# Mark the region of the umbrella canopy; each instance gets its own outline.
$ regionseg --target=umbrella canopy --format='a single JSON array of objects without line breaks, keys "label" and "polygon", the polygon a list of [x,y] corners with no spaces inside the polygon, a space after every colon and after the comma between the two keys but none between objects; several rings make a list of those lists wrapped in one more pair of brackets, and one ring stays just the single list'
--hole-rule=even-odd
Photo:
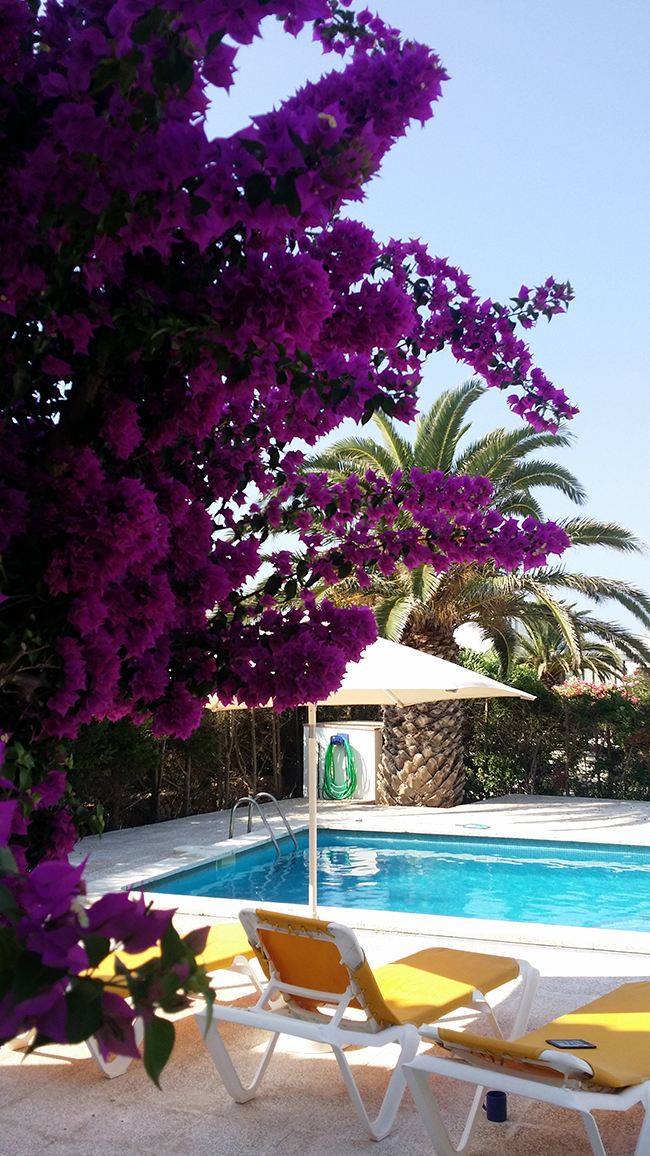
[{"label": "umbrella canopy", "polygon": [[[403,645],[380,638],[366,648],[358,662],[349,662],[340,688],[325,698],[308,704],[309,741],[308,748],[309,848],[309,904],[313,916],[317,915],[317,758],[315,728],[317,706],[370,705],[410,706],[422,702],[464,698],[512,697],[534,700],[535,696],[494,680],[458,665]],[[221,706],[215,699],[207,704],[214,710]]]},{"label": "umbrella canopy", "polygon": [[501,683],[461,666],[403,645],[380,638],[368,647],[357,662],[348,664],[341,687],[326,698],[318,701],[318,705],[340,705],[365,704],[408,706],[423,702],[459,698],[476,698],[509,696],[533,700],[535,696]]}]

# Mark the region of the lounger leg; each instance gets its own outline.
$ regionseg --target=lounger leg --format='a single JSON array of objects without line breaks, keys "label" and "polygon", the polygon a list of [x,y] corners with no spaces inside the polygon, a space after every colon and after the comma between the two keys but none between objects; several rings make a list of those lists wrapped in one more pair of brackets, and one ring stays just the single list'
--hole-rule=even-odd
[{"label": "lounger leg", "polygon": [[509,1040],[515,1040],[525,1034],[532,1005],[537,989],[539,977],[539,971],[524,960],[518,960],[523,987],[517,1011],[511,1032],[508,1037]]},{"label": "lounger leg", "polygon": [[379,1112],[374,1120],[370,1120],[346,1056],[340,1047],[331,1045],[356,1113],[363,1127],[373,1140],[382,1140],[391,1130],[404,1093],[406,1083],[402,1065],[414,1059],[419,1045],[419,1033],[409,1025],[402,1040],[400,1055],[393,1071]]},{"label": "lounger leg", "polygon": [[470,1006],[474,1010],[480,1011],[489,1021],[494,1038],[503,1039],[503,1033],[488,1000],[483,994],[476,990],[473,994]]},{"label": "lounger leg", "polygon": [[233,960],[229,970],[246,976],[251,982],[260,996],[264,990],[261,985],[257,975],[249,960],[242,956],[236,956]]},{"label": "lounger leg", "polygon": [[424,1071],[413,1068],[405,1069],[406,1081],[423,1123],[433,1145],[435,1156],[459,1156],[466,1151],[473,1133],[485,1092],[485,1087],[477,1086],[470,1111],[459,1145],[454,1147],[432,1091],[428,1082],[428,1074]]},{"label": "lounger leg", "polygon": [[36,1029],[30,1029],[6,1042],[5,1046],[14,1051],[21,1051],[26,1049],[29,1047],[36,1035]]},{"label": "lounger leg", "polygon": [[[115,1078],[124,1074],[132,1062],[132,1056],[117,1055],[111,1060],[104,1059],[95,1037],[91,1037],[85,1041],[91,1056],[103,1074],[108,1078]],[[140,1048],[144,1034],[144,1023],[139,1017],[135,1022],[134,1029],[136,1044]]]},{"label": "lounger leg", "polygon": [[[521,993],[515,1017],[511,1031],[506,1039],[515,1040],[525,1033],[533,1001],[536,993],[539,976],[539,972],[524,960],[518,960],[521,983]],[[487,999],[479,990],[475,990],[470,1006],[486,1015],[490,1023],[493,1036],[499,1039],[505,1038],[491,1005]]]},{"label": "lounger leg", "polygon": [[591,1114],[587,1112],[580,1112],[591,1145],[594,1156],[607,1156],[596,1122]]},{"label": "lounger leg", "polygon": [[642,1102],[645,1114],[637,1142],[635,1152],[635,1156],[643,1156],[650,1151],[650,1093],[646,1087]]},{"label": "lounger leg", "polygon": [[243,1085],[221,1036],[216,1021],[212,1020],[206,1033],[205,1028],[206,1013],[196,1012],[195,1018],[216,1068],[227,1091],[237,1103],[245,1103],[256,1095],[276,1045],[280,1033],[273,1034],[268,1043],[251,1084]]}]

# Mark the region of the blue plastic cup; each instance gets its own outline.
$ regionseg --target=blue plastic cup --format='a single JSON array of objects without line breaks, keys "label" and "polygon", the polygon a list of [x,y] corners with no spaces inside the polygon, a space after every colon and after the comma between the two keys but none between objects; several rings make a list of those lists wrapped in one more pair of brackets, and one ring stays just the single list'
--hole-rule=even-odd
[{"label": "blue plastic cup", "polygon": [[507,1119],[507,1096],[505,1092],[498,1090],[492,1090],[487,1093],[483,1108],[486,1113],[486,1118],[492,1122],[505,1122]]}]

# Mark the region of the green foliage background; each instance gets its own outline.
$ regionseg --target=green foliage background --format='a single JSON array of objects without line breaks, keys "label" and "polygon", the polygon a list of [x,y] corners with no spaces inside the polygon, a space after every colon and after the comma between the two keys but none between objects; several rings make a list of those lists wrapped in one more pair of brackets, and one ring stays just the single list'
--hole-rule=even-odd
[{"label": "green foliage background", "polygon": [[[302,794],[302,731],[306,711],[287,711],[275,722],[267,709],[254,711],[255,732],[253,745],[252,711],[216,712],[205,710],[201,727],[186,741],[154,738],[146,721],[138,726],[128,720],[95,722],[83,728],[72,746],[72,766],[69,777],[76,808],[75,817],[80,835],[176,818],[230,807],[237,798],[264,789],[281,798]],[[602,688],[594,698],[587,692],[567,697],[537,678],[531,669],[520,665],[509,674],[509,683],[536,696],[534,703],[518,699],[467,700],[465,704],[466,728],[466,803],[508,794],[551,795],[650,800],[650,682],[638,676],[621,687]],[[381,719],[379,707],[322,708],[318,717],[323,721]],[[497,656],[463,650],[462,663],[494,679],[500,675]]]},{"label": "green foliage background", "polygon": [[[537,696],[534,703],[513,699],[469,700],[465,705],[468,728],[466,752],[466,802],[511,793],[650,800],[650,681],[638,675],[621,686],[601,687],[595,698],[588,692],[567,696],[550,687],[525,666],[518,666],[508,675],[508,683]],[[493,678],[500,678],[497,657],[464,650],[460,658],[463,664]]]}]

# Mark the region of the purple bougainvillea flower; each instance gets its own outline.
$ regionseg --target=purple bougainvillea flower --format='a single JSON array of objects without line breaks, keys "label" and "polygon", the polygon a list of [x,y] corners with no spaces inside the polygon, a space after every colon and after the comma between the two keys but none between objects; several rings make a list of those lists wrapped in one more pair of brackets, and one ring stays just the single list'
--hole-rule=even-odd
[{"label": "purple bougainvillea flower", "polygon": [[104,991],[102,998],[103,1018],[103,1023],[95,1036],[104,1060],[112,1053],[128,1056],[135,1058],[140,1058],[140,1052],[136,1043],[133,1024],[133,1010],[125,1000],[115,993]]},{"label": "purple bougainvillea flower", "polygon": [[124,945],[124,949],[133,954],[142,952],[153,946],[159,941],[173,916],[174,910],[159,910],[148,908],[142,895],[134,899],[129,892],[107,894],[90,906],[87,913],[89,932],[108,936]]}]

